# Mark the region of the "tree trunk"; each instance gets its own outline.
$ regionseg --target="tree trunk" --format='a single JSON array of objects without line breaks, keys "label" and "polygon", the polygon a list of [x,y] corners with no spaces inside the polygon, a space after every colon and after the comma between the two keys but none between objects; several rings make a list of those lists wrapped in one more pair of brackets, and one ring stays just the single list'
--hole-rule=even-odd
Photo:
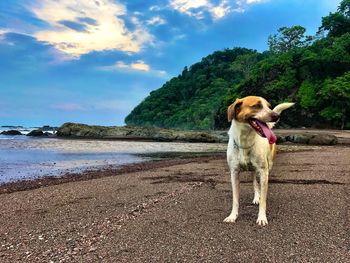
[{"label": "tree trunk", "polygon": [[344,128],[345,122],[345,114],[343,114],[341,124],[341,130],[345,129]]}]

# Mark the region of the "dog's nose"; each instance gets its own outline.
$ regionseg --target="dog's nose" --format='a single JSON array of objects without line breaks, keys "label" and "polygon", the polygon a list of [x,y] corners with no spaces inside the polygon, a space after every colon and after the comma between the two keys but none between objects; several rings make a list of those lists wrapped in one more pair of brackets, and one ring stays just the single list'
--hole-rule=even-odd
[{"label": "dog's nose", "polygon": [[280,117],[280,115],[278,113],[274,112],[271,113],[271,118],[272,122],[276,122]]}]

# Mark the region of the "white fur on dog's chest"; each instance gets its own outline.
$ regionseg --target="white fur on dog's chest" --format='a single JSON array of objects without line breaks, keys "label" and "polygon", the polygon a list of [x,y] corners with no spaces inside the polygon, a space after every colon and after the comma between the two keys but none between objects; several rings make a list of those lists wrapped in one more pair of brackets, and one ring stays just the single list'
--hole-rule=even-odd
[{"label": "white fur on dog's chest", "polygon": [[232,160],[233,165],[238,162],[238,163],[240,170],[247,171],[256,171],[256,169],[261,167],[262,166],[263,166],[264,161],[264,157],[257,154],[256,150],[252,148],[253,149],[246,150],[248,149],[239,149],[235,148],[231,154],[229,154],[233,156],[230,158],[237,159],[234,161]]},{"label": "white fur on dog's chest", "polygon": [[239,164],[241,169],[244,170],[252,170],[253,166],[251,159],[252,155],[251,154],[251,150],[239,150],[237,155]]},{"label": "white fur on dog's chest", "polygon": [[[240,170],[257,170],[255,169],[268,166],[269,161],[267,149],[268,149],[268,143],[266,139],[257,137],[255,133],[247,133],[251,136],[243,137],[246,141],[239,139],[233,131],[234,129],[229,130],[229,141],[227,151],[228,162],[229,166],[234,167],[238,166]],[[239,146],[239,143],[241,143],[244,142],[245,148]]]}]

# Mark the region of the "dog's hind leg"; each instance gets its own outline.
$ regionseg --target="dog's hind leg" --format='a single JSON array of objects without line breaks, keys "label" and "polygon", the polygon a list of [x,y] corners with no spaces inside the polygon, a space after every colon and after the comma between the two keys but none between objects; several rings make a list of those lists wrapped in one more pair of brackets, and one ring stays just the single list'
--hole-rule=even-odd
[{"label": "dog's hind leg", "polygon": [[259,184],[257,180],[257,176],[254,172],[253,176],[253,180],[254,194],[254,198],[252,202],[252,203],[257,205],[258,203],[259,205],[260,199],[260,193]]},{"label": "dog's hind leg", "polygon": [[238,216],[239,204],[239,200],[240,182],[239,173],[238,169],[232,169],[231,171],[231,175],[232,193],[232,210],[229,216],[224,219],[224,222],[231,223],[235,222]]}]

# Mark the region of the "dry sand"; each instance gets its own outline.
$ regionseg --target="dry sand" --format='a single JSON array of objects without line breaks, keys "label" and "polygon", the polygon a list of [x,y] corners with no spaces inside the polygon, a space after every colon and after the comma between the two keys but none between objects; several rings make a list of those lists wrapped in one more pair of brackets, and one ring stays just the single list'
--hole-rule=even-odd
[{"label": "dry sand", "polygon": [[223,156],[207,157],[189,160],[167,161],[140,166],[136,169],[126,169],[124,173],[113,171],[94,172],[91,180],[70,182],[29,190],[0,194],[0,262],[350,262],[349,223],[349,201],[350,147],[318,147],[310,151],[279,153],[271,176],[269,188],[268,213],[269,225],[263,228],[255,224],[258,208],[250,203],[254,197],[249,173],[242,173],[240,216],[235,224],[226,224],[222,222],[231,210],[231,192],[227,166]]}]

